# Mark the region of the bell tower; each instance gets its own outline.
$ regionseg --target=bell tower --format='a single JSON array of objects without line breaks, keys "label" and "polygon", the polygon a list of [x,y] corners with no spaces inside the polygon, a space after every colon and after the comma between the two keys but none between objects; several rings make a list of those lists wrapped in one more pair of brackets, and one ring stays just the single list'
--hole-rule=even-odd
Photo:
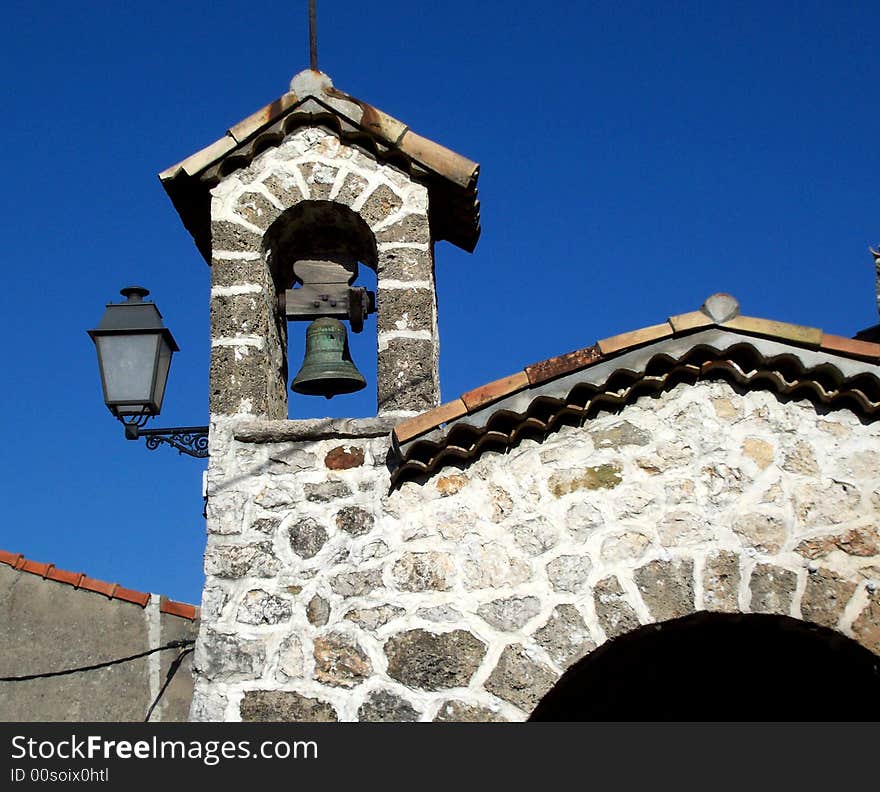
[{"label": "bell tower", "polygon": [[[286,94],[229,129],[224,137],[161,174],[161,181],[212,269],[210,403],[211,420],[235,416],[286,420],[289,377],[300,368],[300,360],[287,361],[287,321],[311,321],[312,352],[294,381],[294,391],[327,396],[357,389],[359,373],[344,355],[346,331],[359,331],[374,312],[378,339],[377,415],[404,418],[439,404],[438,345],[433,244],[444,238],[470,252],[480,233],[476,190],[477,164],[416,134],[403,123],[335,88],[327,74],[307,69],[294,77]],[[373,268],[377,278],[376,294],[357,286],[358,266]],[[324,346],[320,366],[315,356],[319,340]]]}]

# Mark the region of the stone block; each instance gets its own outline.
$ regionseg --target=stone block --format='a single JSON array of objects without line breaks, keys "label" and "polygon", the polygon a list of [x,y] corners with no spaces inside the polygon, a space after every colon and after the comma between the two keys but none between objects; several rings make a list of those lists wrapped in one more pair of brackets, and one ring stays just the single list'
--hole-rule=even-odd
[{"label": "stone block", "polygon": [[467,686],[485,656],[487,646],[469,632],[461,630],[438,634],[417,629],[396,634],[385,643],[384,650],[388,660],[388,673],[390,677],[409,687],[425,690],[438,690]]},{"label": "stone block", "polygon": [[350,207],[356,202],[366,188],[368,184],[367,180],[361,176],[350,171],[345,177],[339,190],[335,198],[336,201]]},{"label": "stone block", "polygon": [[302,193],[294,174],[277,174],[272,175],[265,179],[263,183],[285,209],[289,208],[300,202],[303,198]]},{"label": "stone block", "polygon": [[263,350],[250,346],[214,346],[211,351],[211,357],[209,377],[209,407],[212,415],[250,414],[256,416],[266,416],[269,410],[268,387],[267,375],[270,369],[269,359]]},{"label": "stone block", "polygon": [[456,700],[447,700],[441,704],[433,720],[435,722],[508,722],[501,715],[486,707]]},{"label": "stone block", "polygon": [[342,481],[331,480],[317,483],[305,483],[304,488],[305,499],[311,502],[326,503],[338,499],[349,497],[352,493],[350,487]]},{"label": "stone block", "polygon": [[612,576],[599,581],[594,588],[594,600],[596,612],[603,629],[609,639],[622,635],[639,627],[640,623],[634,609],[627,600],[626,595],[616,577]]},{"label": "stone block", "polygon": [[512,645],[505,648],[496,666],[486,681],[485,688],[490,692],[505,700],[510,702],[526,712],[531,712],[542,698],[556,682],[558,676],[551,668],[536,661],[530,657],[522,645]]},{"label": "stone block", "polygon": [[205,573],[209,576],[230,579],[236,579],[244,577],[257,577],[266,578],[275,576],[279,570],[279,563],[274,554],[271,542],[261,542],[244,545],[225,545],[211,544],[205,551]]},{"label": "stone block", "polygon": [[381,349],[378,358],[378,404],[380,413],[394,411],[427,411],[439,403],[439,386],[436,367],[436,347],[431,340],[396,338],[388,341],[386,349]]},{"label": "stone block", "polygon": [[344,531],[352,536],[360,536],[365,534],[372,530],[374,523],[374,518],[372,514],[361,507],[355,506],[346,506],[339,510],[335,517],[335,523],[340,530]]},{"label": "stone block", "polygon": [[310,163],[302,167],[304,177],[310,193],[310,200],[327,200],[329,196],[337,175],[338,169],[332,166],[321,163]]},{"label": "stone block", "polygon": [[429,591],[445,591],[451,588],[454,576],[455,565],[452,556],[448,553],[435,551],[404,553],[392,568],[392,576],[397,586],[404,591],[418,592]]},{"label": "stone block", "polygon": [[302,558],[307,559],[314,557],[321,550],[328,540],[328,534],[325,528],[313,518],[305,517],[292,524],[288,529],[289,541],[290,546],[294,553]]},{"label": "stone block", "polygon": [[597,647],[580,613],[574,605],[562,604],[556,607],[548,620],[533,636],[536,642],[543,647],[552,660],[561,668],[565,668],[580,659]]},{"label": "stone block", "polygon": [[307,606],[306,615],[309,622],[314,626],[321,627],[327,624],[330,614],[330,605],[324,598],[317,594],[312,597]]},{"label": "stone block", "polygon": [[774,515],[759,513],[744,514],[735,520],[732,527],[735,533],[739,535],[745,544],[763,553],[772,554],[778,553],[787,538],[787,532],[782,519]]},{"label": "stone block", "polygon": [[546,570],[549,581],[555,591],[576,593],[585,591],[587,587],[587,582],[592,566],[592,562],[588,556],[572,555],[562,555],[547,563]]},{"label": "stone block", "polygon": [[339,718],[331,704],[290,691],[246,691],[240,706],[241,720],[247,722],[337,722]]},{"label": "stone block", "polygon": [[663,621],[679,617],[694,611],[694,593],[693,560],[677,558],[670,561],[653,561],[634,571],[634,578],[644,601],[656,621]]},{"label": "stone block", "polygon": [[609,427],[597,429],[589,433],[596,448],[608,448],[619,449],[626,446],[646,446],[650,441],[650,435],[627,420]]},{"label": "stone block", "polygon": [[378,259],[377,275],[379,280],[385,279],[403,281],[424,281],[433,282],[434,274],[434,262],[432,252],[428,250],[422,250],[410,248],[390,248],[379,252]]},{"label": "stone block", "polygon": [[358,710],[358,722],[415,722],[419,720],[421,713],[417,710],[406,700],[388,691],[378,690],[370,693]]},{"label": "stone block", "polygon": [[432,290],[421,288],[416,289],[380,289],[377,299],[378,303],[377,329],[380,333],[392,331],[424,331],[433,332],[435,327],[435,296]]},{"label": "stone block", "polygon": [[478,607],[477,612],[487,623],[499,630],[510,632],[521,629],[526,623],[540,612],[541,604],[539,598],[532,596],[512,597],[493,600]]},{"label": "stone block", "polygon": [[248,222],[260,228],[265,232],[268,228],[280,215],[281,211],[262,194],[253,192],[246,192],[239,197],[233,209],[234,213]]},{"label": "stone block", "polygon": [[328,452],[325,456],[324,463],[327,468],[333,470],[346,470],[362,466],[365,458],[363,448],[352,446],[337,446]]},{"label": "stone block", "polygon": [[226,259],[214,256],[212,260],[211,271],[211,280],[212,286],[221,287],[243,285],[256,285],[261,286],[266,283],[268,279],[266,266],[261,258],[243,260],[239,259]]},{"label": "stone block", "polygon": [[867,591],[868,601],[852,625],[852,633],[860,644],[880,656],[880,588],[875,586]]},{"label": "stone block", "polygon": [[401,208],[403,203],[401,198],[389,187],[385,184],[379,184],[364,203],[359,213],[371,228],[385,220]]},{"label": "stone block", "polygon": [[255,679],[261,676],[266,660],[266,651],[264,641],[257,639],[248,639],[236,634],[220,633],[209,629],[196,645],[196,655],[194,664],[203,678],[212,681],[231,681]]},{"label": "stone block", "polygon": [[359,608],[348,611],[343,618],[352,622],[369,631],[373,631],[383,626],[393,619],[403,615],[406,611],[402,608],[390,605],[384,605],[370,608]]},{"label": "stone block", "polygon": [[381,572],[378,568],[373,570],[341,573],[332,578],[330,584],[334,593],[344,597],[362,596],[383,587]]},{"label": "stone block", "polygon": [[838,574],[826,569],[818,569],[808,574],[805,588],[801,604],[801,612],[804,619],[827,627],[836,627],[844,609],[852,596],[856,588],[856,584],[841,578]]},{"label": "stone block", "polygon": [[355,687],[372,674],[372,665],[366,653],[353,637],[342,633],[333,633],[314,638],[315,679],[330,686],[349,688]]},{"label": "stone block", "polygon": [[265,337],[268,329],[276,318],[271,314],[267,300],[262,294],[249,293],[232,295],[217,295],[212,298],[210,304],[210,326],[211,338],[231,338],[239,336],[256,336]]},{"label": "stone block", "polygon": [[425,215],[415,213],[406,215],[392,224],[385,227],[375,233],[376,243],[421,243],[425,244],[431,242],[428,220]]},{"label": "stone block", "polygon": [[262,589],[256,589],[247,592],[240,603],[236,615],[236,620],[241,623],[253,625],[272,625],[287,621],[292,617],[292,602],[288,599],[273,595]]},{"label": "stone block", "polygon": [[703,602],[705,610],[731,613],[738,611],[738,593],[741,577],[738,554],[727,551],[720,551],[707,557],[703,571]]},{"label": "stone block", "polygon": [[550,491],[555,497],[560,498],[567,494],[581,490],[613,489],[622,482],[620,464],[606,463],[596,466],[591,466],[575,470],[560,471],[551,475],[549,482]]},{"label": "stone block", "polygon": [[751,598],[750,611],[756,613],[770,613],[784,615],[789,615],[792,600],[797,584],[797,577],[795,573],[772,565],[764,564],[759,564],[753,570],[750,581]]},{"label": "stone block", "polygon": [[259,253],[262,249],[262,236],[237,223],[213,220],[211,224],[212,242],[212,249],[215,253],[220,251],[229,252],[252,252]]}]

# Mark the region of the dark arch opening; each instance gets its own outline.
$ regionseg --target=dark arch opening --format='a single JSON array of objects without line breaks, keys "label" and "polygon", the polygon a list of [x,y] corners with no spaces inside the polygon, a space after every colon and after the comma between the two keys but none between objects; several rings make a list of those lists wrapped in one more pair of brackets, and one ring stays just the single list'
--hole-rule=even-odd
[{"label": "dark arch opening", "polygon": [[876,720],[880,711],[880,658],[852,640],[827,628],[782,616],[766,615],[700,613],[659,624],[649,625],[608,642],[569,669],[531,714],[531,721],[809,721]]}]

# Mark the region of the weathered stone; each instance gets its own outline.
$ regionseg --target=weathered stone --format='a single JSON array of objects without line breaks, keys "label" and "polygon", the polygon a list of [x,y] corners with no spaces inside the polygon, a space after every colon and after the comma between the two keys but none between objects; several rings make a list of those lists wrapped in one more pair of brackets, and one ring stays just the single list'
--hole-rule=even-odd
[{"label": "weathered stone", "polygon": [[593,504],[586,502],[579,502],[571,505],[566,513],[565,527],[574,539],[580,542],[584,542],[598,529],[604,525],[604,518],[600,510]]},{"label": "weathered stone", "polygon": [[249,192],[242,194],[238,199],[233,209],[234,213],[243,219],[265,231],[280,214],[280,210],[263,195],[259,193]]},{"label": "weathered stone", "polygon": [[345,614],[344,618],[351,621],[368,630],[373,631],[386,624],[393,619],[404,614],[406,611],[402,608],[390,605],[383,605],[378,607],[366,608],[361,608],[350,610]]},{"label": "weathered stone", "polygon": [[302,200],[303,196],[296,179],[293,174],[280,173],[271,175],[263,182],[268,189],[278,200],[285,207],[291,207]]},{"label": "weathered stone", "polygon": [[631,518],[641,516],[655,501],[654,497],[647,493],[637,488],[630,488],[625,492],[619,492],[615,500],[614,507],[615,516],[619,519]]},{"label": "weathered stone", "polygon": [[385,184],[379,184],[364,203],[359,212],[368,225],[372,227],[385,220],[401,208],[403,203],[401,198]]},{"label": "weathered stone", "polygon": [[264,335],[274,318],[270,313],[270,308],[262,294],[236,294],[232,295],[216,295],[210,299],[210,330],[212,338],[230,338],[238,336]]},{"label": "weathered stone", "polygon": [[494,523],[499,523],[514,512],[514,505],[513,500],[508,492],[500,486],[494,485],[489,486],[490,503],[492,510],[490,520]]},{"label": "weathered stone", "polygon": [[738,611],[738,593],[741,577],[738,554],[727,551],[721,551],[706,557],[703,573],[703,596],[704,608],[709,611],[732,612]]},{"label": "weathered stone", "polygon": [[774,448],[771,444],[766,441],[756,437],[748,437],[743,441],[742,450],[745,455],[753,460],[761,470],[765,469],[773,463],[775,453]]},{"label": "weathered stone", "polygon": [[465,587],[469,590],[488,588],[496,588],[519,585],[532,577],[531,567],[523,561],[510,555],[505,546],[495,542],[488,542],[471,549],[464,563],[464,577]]},{"label": "weathered stone", "polygon": [[733,403],[730,399],[724,398],[712,398],[712,404],[717,418],[725,420],[734,420],[740,417],[740,411]]},{"label": "weathered stone", "polygon": [[880,453],[868,450],[869,451],[860,451],[851,455],[844,460],[846,466],[857,479],[862,480],[875,478],[880,467]]},{"label": "weathered stone", "polygon": [[547,691],[556,683],[557,675],[552,669],[532,659],[523,645],[509,645],[503,651],[496,666],[486,681],[484,686],[488,691],[528,712],[532,711]]},{"label": "weathered stone", "polygon": [[274,517],[270,518],[261,518],[254,520],[251,526],[251,530],[263,534],[272,535],[278,527],[280,523],[280,518]]},{"label": "weathered stone", "polygon": [[532,556],[540,555],[555,546],[559,541],[559,533],[558,529],[541,516],[513,526],[511,530],[513,538],[517,545],[528,554]]},{"label": "weathered stone", "polygon": [[713,530],[702,515],[684,511],[675,511],[665,515],[658,524],[658,531],[662,545],[667,547],[688,546],[711,540],[713,536]]},{"label": "weathered stone", "polygon": [[393,248],[379,252],[378,278],[383,279],[406,281],[424,281],[433,282],[433,259],[430,250],[421,250],[409,248]]},{"label": "weathered stone", "polygon": [[329,619],[330,611],[330,605],[324,598],[317,594],[312,597],[307,606],[306,613],[308,621],[313,625],[319,627],[326,625]]},{"label": "weathered stone", "polygon": [[284,598],[272,595],[261,589],[256,589],[247,592],[240,603],[236,616],[237,622],[254,625],[276,624],[289,620],[292,614],[292,605],[290,601]]},{"label": "weathered stone", "polygon": [[860,499],[858,491],[852,484],[831,480],[826,480],[820,484],[814,481],[804,483],[794,489],[795,513],[804,528],[809,529],[843,523],[862,516],[857,509]]},{"label": "weathered stone", "polygon": [[330,584],[333,592],[345,597],[362,596],[382,587],[382,578],[380,569],[341,573],[332,578]]},{"label": "weathered stone", "polygon": [[222,611],[229,599],[228,593],[221,587],[207,585],[202,593],[201,618],[208,622],[212,622],[216,621],[220,618]]},{"label": "weathered stone", "polygon": [[266,578],[275,576],[279,570],[279,563],[274,554],[271,541],[244,545],[209,545],[205,554],[205,575],[231,579],[235,579],[249,576]]},{"label": "weathered stone", "polygon": [[802,440],[797,443],[790,453],[786,455],[782,465],[783,469],[793,473],[811,476],[816,476],[819,472],[818,466],[814,450],[810,444]]},{"label": "weathered stone", "polygon": [[241,414],[257,416],[267,416],[269,409],[269,399],[265,372],[270,370],[270,363],[265,351],[249,345],[242,346],[216,346],[211,349],[209,377],[209,408],[212,415],[230,415]]},{"label": "weathered stone", "polygon": [[359,684],[372,673],[372,665],[366,653],[351,636],[341,633],[332,633],[314,638],[315,677],[319,682],[336,687],[352,688]]},{"label": "weathered stone", "polygon": [[462,701],[448,700],[441,704],[433,720],[435,722],[508,722],[502,716],[488,708],[478,705],[473,705]]},{"label": "weathered stone", "polygon": [[615,425],[591,432],[590,435],[596,448],[611,448],[618,449],[625,446],[646,446],[650,441],[650,435],[628,421],[623,421]]},{"label": "weathered stone", "polygon": [[549,487],[552,494],[558,498],[581,489],[593,490],[600,489],[613,489],[621,483],[622,479],[620,475],[622,468],[617,464],[608,463],[581,469],[560,471],[550,476]]},{"label": "weathered stone", "polygon": [[640,623],[635,611],[626,599],[626,595],[616,577],[612,576],[599,581],[594,588],[594,600],[597,615],[604,631],[609,639],[616,637],[639,627]]},{"label": "weathered stone", "polygon": [[735,533],[741,537],[746,545],[753,547],[760,552],[771,554],[777,553],[785,542],[787,534],[783,521],[778,516],[754,512],[740,516],[734,522],[732,527]]},{"label": "weathered stone", "polygon": [[353,506],[347,506],[338,511],[335,518],[336,525],[339,529],[344,531],[352,536],[360,536],[369,532],[373,528],[374,522],[374,516],[361,507]]},{"label": "weathered stone", "polygon": [[367,180],[355,173],[349,172],[346,176],[335,198],[336,202],[344,204],[350,207],[360,196],[368,184]]},{"label": "weathered stone", "polygon": [[219,251],[240,252],[248,251],[259,252],[262,246],[262,236],[236,223],[225,221],[213,221],[211,225],[212,243],[212,249],[215,253]]},{"label": "weathered stone", "polygon": [[318,483],[308,483],[304,485],[305,500],[313,502],[327,502],[337,499],[348,497],[352,494],[348,485],[341,481],[330,480]]},{"label": "weathered stone", "polygon": [[547,575],[550,583],[554,590],[568,592],[583,592],[587,586],[587,582],[592,565],[590,558],[586,556],[570,555],[563,555],[549,562],[546,567]]},{"label": "weathered stone", "polygon": [[304,675],[305,662],[302,644],[298,635],[294,633],[289,635],[283,642],[279,648],[278,657],[278,669],[280,673],[280,677],[283,682],[288,678],[300,678]]},{"label": "weathered stone", "polygon": [[694,480],[690,478],[678,478],[670,481],[664,487],[667,503],[671,505],[684,504],[690,504],[694,502],[696,491],[696,486]]},{"label": "weathered stone", "polygon": [[289,483],[285,486],[282,480],[276,479],[273,483],[261,489],[254,500],[255,504],[267,510],[273,510],[284,509],[291,506],[299,500],[299,496],[295,487]]},{"label": "weathered stone", "polygon": [[415,722],[419,720],[421,714],[406,700],[385,690],[378,690],[370,693],[367,698],[358,710],[358,721],[363,722]]},{"label": "weathered stone", "polygon": [[880,554],[880,536],[875,528],[868,526],[862,526],[845,531],[841,534],[828,535],[802,541],[794,550],[809,559],[814,559],[825,556],[835,550],[839,550],[849,555],[860,557],[868,557]]},{"label": "weathered stone", "polygon": [[555,608],[548,621],[534,633],[534,638],[558,666],[565,668],[583,657],[596,648],[589,631],[579,611],[572,604],[561,604]]},{"label": "weathered stone", "polygon": [[303,558],[308,559],[313,557],[321,550],[328,540],[328,534],[325,528],[313,518],[307,516],[291,525],[288,530],[290,546],[294,553]]},{"label": "weathered stone", "polygon": [[451,588],[455,568],[453,558],[447,553],[436,551],[405,553],[394,565],[392,571],[392,577],[399,588],[406,591],[445,591]]},{"label": "weathered stone", "polygon": [[337,446],[328,452],[325,457],[324,462],[325,466],[332,470],[346,470],[362,466],[365,458],[364,453],[364,449],[356,446]]},{"label": "weathered stone", "polygon": [[427,690],[436,690],[467,686],[480,664],[486,652],[486,646],[469,632],[461,630],[438,634],[418,629],[396,634],[385,643],[384,650],[388,660],[388,673],[390,677],[407,686]]},{"label": "weathered stone", "polygon": [[868,590],[868,602],[852,625],[852,632],[855,638],[860,644],[880,656],[880,586]]},{"label": "weathered stone", "polygon": [[463,616],[460,612],[450,605],[440,605],[427,608],[418,609],[416,616],[434,622],[446,622],[459,620]]},{"label": "weathered stone", "polygon": [[497,599],[479,606],[477,612],[484,620],[497,629],[510,632],[522,628],[526,623],[540,612],[541,603],[537,597],[529,596],[525,597],[512,597],[501,599]]},{"label": "weathered stone", "polygon": [[243,722],[338,722],[338,717],[331,704],[290,691],[246,691],[240,706],[240,717]]},{"label": "weathered stone", "polygon": [[759,564],[754,569],[750,580],[751,598],[750,610],[755,613],[771,613],[783,615],[789,615],[792,600],[797,583],[797,578],[794,572],[771,565]]},{"label": "weathered stone", "polygon": [[235,634],[220,633],[208,628],[203,640],[199,640],[196,645],[196,655],[194,663],[204,678],[215,681],[232,681],[258,678],[262,673],[266,660],[266,651],[264,641],[256,639],[248,639]]},{"label": "weathered stone", "polygon": [[[387,341],[387,346],[381,350],[378,359],[379,413],[404,410],[422,412],[435,407],[439,400],[439,389],[435,365],[435,344],[429,340],[405,338],[395,338]],[[385,342],[380,338],[380,345]]]},{"label": "weathered stone", "polygon": [[818,569],[808,574],[801,604],[801,611],[804,619],[828,627],[835,627],[856,588],[856,584],[841,578],[838,574],[826,569]]},{"label": "weathered stone", "polygon": [[433,290],[420,288],[418,289],[386,289],[382,292],[377,323],[378,332],[409,331],[433,331],[436,319],[435,313],[435,296]]},{"label": "weathered stone", "polygon": [[427,219],[423,214],[413,213],[405,216],[391,224],[375,232],[376,243],[430,243],[430,233]]},{"label": "weathered stone", "polygon": [[310,193],[310,199],[315,200],[326,200],[329,196],[338,172],[337,168],[321,163],[311,163],[302,167],[303,174]]},{"label": "weathered stone", "polygon": [[650,562],[634,572],[634,579],[646,605],[656,621],[664,621],[682,616],[694,611],[694,594],[693,561],[689,559],[676,558],[669,561],[658,560]]},{"label": "weathered stone", "polygon": [[725,506],[736,500],[742,494],[746,481],[752,480],[742,472],[741,468],[721,463],[715,463],[702,468],[699,481],[705,488],[710,503],[716,506]]},{"label": "weathered stone", "polygon": [[458,493],[468,482],[468,478],[461,474],[449,474],[451,475],[440,476],[436,479],[435,486],[441,497],[447,497]]},{"label": "weathered stone", "polygon": [[213,286],[224,286],[254,284],[259,285],[263,284],[266,279],[266,266],[260,258],[248,259],[226,259],[214,256],[212,260],[211,273],[211,281]]},{"label": "weathered stone", "polygon": [[643,556],[651,543],[651,539],[644,534],[634,531],[627,531],[623,533],[610,536],[603,541],[601,549],[602,560],[607,563],[615,563],[619,561],[634,560]]}]

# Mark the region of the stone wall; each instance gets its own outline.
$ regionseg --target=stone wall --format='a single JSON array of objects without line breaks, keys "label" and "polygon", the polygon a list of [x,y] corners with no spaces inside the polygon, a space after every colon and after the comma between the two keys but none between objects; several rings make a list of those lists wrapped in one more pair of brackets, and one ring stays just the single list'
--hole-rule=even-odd
[{"label": "stone wall", "polygon": [[865,424],[847,410],[821,414],[808,402],[781,401],[768,391],[739,393],[723,382],[701,382],[669,391],[550,435],[542,443],[527,439],[506,453],[487,452],[465,469],[446,468],[426,480],[390,489],[388,425],[380,419],[342,422],[254,422],[218,417],[212,428],[205,586],[192,717],[197,720],[523,720],[567,667],[599,645],[638,626],[699,611],[778,613],[832,627],[880,654],[880,538],[876,529],[880,494],[879,423]]},{"label": "stone wall", "polygon": [[[146,607],[107,597],[0,565],[0,620],[2,640],[0,655],[0,677],[30,675],[84,667],[137,654],[176,640],[193,639],[199,626],[186,619],[160,612],[160,598],[154,595]],[[191,654],[186,655],[164,692],[159,696],[170,668],[181,649],[175,648],[104,668],[67,675],[13,682],[0,682],[0,721],[143,721],[152,703],[157,702],[149,721],[187,721],[193,689]]]},{"label": "stone wall", "polygon": [[[367,224],[371,252],[364,263],[376,269],[378,314],[367,323],[378,323],[378,411],[384,415],[407,416],[436,406],[439,399],[437,323],[432,241],[428,221],[428,189],[392,166],[380,164],[371,156],[316,126],[292,132],[280,145],[259,155],[248,167],[231,173],[212,192],[212,252],[210,409],[212,416],[249,415],[275,419],[287,418],[286,322],[278,311],[277,294],[292,285],[292,261],[273,260],[266,240],[279,232],[278,224],[285,224],[286,212],[306,202],[321,202],[332,225],[333,205],[348,208]],[[320,234],[319,222],[313,230]]]}]

